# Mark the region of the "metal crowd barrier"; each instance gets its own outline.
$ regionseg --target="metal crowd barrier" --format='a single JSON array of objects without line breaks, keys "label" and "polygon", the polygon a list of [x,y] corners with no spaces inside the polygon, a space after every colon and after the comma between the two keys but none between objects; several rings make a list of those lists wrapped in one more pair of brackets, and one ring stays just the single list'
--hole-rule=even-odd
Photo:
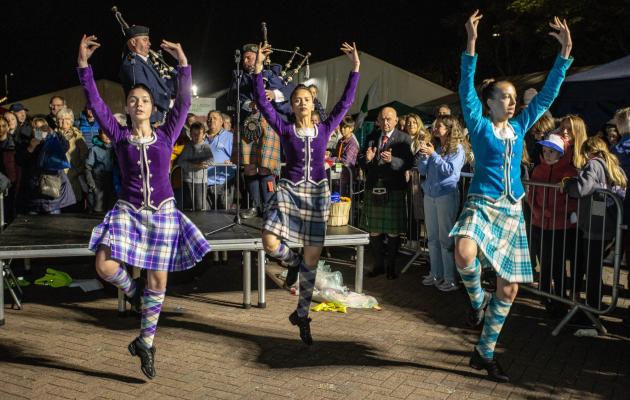
[{"label": "metal crowd barrier", "polygon": [[[523,181],[527,193],[522,201],[531,260],[534,271],[534,283],[520,285],[526,290],[542,297],[545,305],[552,313],[557,311],[559,315],[566,313],[552,332],[555,337],[579,311],[583,312],[599,333],[606,333],[605,329],[595,316],[609,314],[618,303],[623,231],[623,213],[622,198],[608,190],[598,189],[590,196],[574,199],[561,192],[560,185],[529,181]],[[401,272],[405,273],[420,256],[428,256],[428,250],[421,244],[426,242],[426,232],[423,219],[413,219],[412,210],[408,207],[409,224],[416,224],[415,231],[410,228],[406,240],[419,244],[416,252]],[[473,174],[462,172],[459,184],[460,198],[460,208],[464,205]],[[539,213],[556,225],[540,226],[539,221],[535,220],[532,208],[534,196],[538,191],[544,202],[535,205]],[[604,282],[605,267],[613,267],[609,291]],[[412,200],[415,201],[413,187],[409,192]],[[558,226],[557,220],[564,222]]]}]

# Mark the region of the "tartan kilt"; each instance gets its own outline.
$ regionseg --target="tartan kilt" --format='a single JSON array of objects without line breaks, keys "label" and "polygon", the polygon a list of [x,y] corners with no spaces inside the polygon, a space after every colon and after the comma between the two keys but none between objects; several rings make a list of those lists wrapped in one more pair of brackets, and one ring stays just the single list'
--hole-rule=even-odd
[{"label": "tartan kilt", "polygon": [[262,117],[260,122],[263,132],[260,138],[249,142],[246,138],[242,138],[241,143],[241,159],[242,165],[247,165],[252,164],[269,169],[276,176],[280,175],[281,159],[281,143],[278,135]]},{"label": "tartan kilt", "polygon": [[146,209],[137,211],[129,204],[119,200],[105,216],[103,222],[94,228],[90,239],[89,250],[96,252],[100,244],[110,248],[112,259],[135,267],[151,270],[172,272],[190,269],[200,261],[211,249],[206,239],[196,226],[182,213],[176,208],[174,199],[163,204],[161,208],[157,211]]},{"label": "tartan kilt", "polygon": [[366,188],[365,195],[364,211],[362,214],[360,227],[364,230],[371,232],[394,234],[398,234],[405,233],[407,229],[407,219],[405,190],[388,191],[388,198],[386,203],[382,206],[375,204],[371,190]]},{"label": "tartan kilt", "polygon": [[274,194],[266,205],[265,220],[263,230],[271,232],[288,241],[295,242],[308,246],[322,247],[324,243],[329,212],[330,200],[330,193],[327,181],[317,184],[306,181],[297,185],[286,179],[281,179]]},{"label": "tartan kilt", "polygon": [[533,274],[521,202],[511,203],[506,197],[494,202],[478,196],[469,196],[457,221],[450,233],[450,236],[466,237],[475,241],[479,249],[478,256],[482,267],[492,267],[500,277],[512,283],[516,282],[521,283],[533,282]]}]

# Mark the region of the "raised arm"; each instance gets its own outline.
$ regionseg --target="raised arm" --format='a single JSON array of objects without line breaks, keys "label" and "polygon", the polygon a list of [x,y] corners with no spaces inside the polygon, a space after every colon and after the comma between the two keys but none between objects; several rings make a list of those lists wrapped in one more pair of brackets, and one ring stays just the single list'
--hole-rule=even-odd
[{"label": "raised arm", "polygon": [[477,58],[475,53],[477,34],[477,27],[483,15],[479,14],[479,10],[476,10],[469,18],[466,23],[467,37],[467,45],[466,50],[461,57],[461,72],[459,88],[459,93],[462,111],[467,129],[468,129],[471,136],[478,132],[481,123],[483,119],[482,105],[476,92],[474,84],[474,80]]},{"label": "raised arm", "polygon": [[289,125],[281,118],[267,98],[264,86],[262,74],[264,60],[272,52],[270,44],[262,45],[259,44],[254,74],[253,91],[254,100],[258,108],[271,127],[277,134],[281,136],[288,132]]},{"label": "raised arm", "polygon": [[92,109],[96,119],[103,130],[114,143],[118,142],[122,135],[121,127],[116,120],[110,110],[100,96],[94,79],[92,70],[88,63],[89,58],[100,45],[97,41],[96,36],[92,35],[88,36],[84,34],[80,43],[77,62],[78,66],[77,70],[80,82],[84,90],[88,105]]},{"label": "raised arm", "polygon": [[185,123],[192,99],[191,93],[192,87],[191,67],[188,65],[187,58],[180,43],[175,43],[163,40],[160,47],[178,60],[178,72],[177,77],[178,81],[176,98],[173,106],[167,115],[165,123],[164,131],[171,139],[173,145],[179,136]]},{"label": "raised arm", "polygon": [[342,96],[338,103],[333,108],[329,116],[323,123],[329,133],[329,137],[335,127],[337,127],[351,106],[353,102],[358,84],[359,78],[360,60],[355,42],[351,45],[346,42],[344,42],[341,47],[341,51],[345,53],[349,58],[353,66],[353,68],[350,74]]},{"label": "raised arm", "polygon": [[527,106],[515,119],[517,123],[521,124],[523,133],[527,132],[533,125],[549,108],[559,93],[560,87],[566,76],[566,72],[570,66],[573,60],[570,56],[572,45],[571,35],[566,20],[562,21],[557,17],[554,17],[554,21],[549,24],[555,31],[548,33],[557,39],[561,45],[560,51],[542,89],[530,102]]}]

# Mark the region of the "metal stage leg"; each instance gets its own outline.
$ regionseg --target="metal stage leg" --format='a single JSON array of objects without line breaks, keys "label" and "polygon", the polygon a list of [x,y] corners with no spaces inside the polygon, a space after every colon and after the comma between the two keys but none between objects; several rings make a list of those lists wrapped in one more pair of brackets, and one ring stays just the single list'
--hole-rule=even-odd
[{"label": "metal stage leg", "polygon": [[0,260],[0,326],[1,326],[5,324],[4,310],[4,289],[3,285],[4,277],[4,260]]},{"label": "metal stage leg", "polygon": [[363,278],[364,256],[364,247],[365,246],[361,245],[356,247],[356,251],[357,253],[356,257],[355,278],[355,291],[358,293],[362,293]]},{"label": "metal stage leg", "polygon": [[243,251],[243,308],[247,309],[251,308],[251,251]]},{"label": "metal stage leg", "polygon": [[118,313],[119,316],[123,316],[126,314],[126,310],[125,297],[124,292],[120,289],[119,288],[117,292],[118,294],[118,303],[117,307]]},{"label": "metal stage leg", "polygon": [[410,260],[401,271],[401,274],[405,274],[406,272],[413,264],[423,253],[423,251],[419,248],[418,250]]},{"label": "metal stage leg", "polygon": [[266,308],[266,290],[265,283],[266,279],[265,264],[265,251],[261,249],[262,250],[258,250],[258,308]]}]

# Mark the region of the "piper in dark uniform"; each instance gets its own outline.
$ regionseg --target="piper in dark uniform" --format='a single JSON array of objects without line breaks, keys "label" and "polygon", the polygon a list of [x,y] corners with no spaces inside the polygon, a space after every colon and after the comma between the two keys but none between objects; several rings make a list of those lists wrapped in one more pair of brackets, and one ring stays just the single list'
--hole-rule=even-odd
[{"label": "piper in dark uniform", "polygon": [[132,87],[139,84],[143,84],[151,90],[157,111],[151,118],[152,123],[160,121],[164,121],[165,115],[169,109],[171,99],[177,90],[176,70],[170,71],[167,78],[163,76],[160,72],[155,64],[155,59],[151,57],[149,33],[149,28],[144,26],[134,25],[124,30],[128,51],[123,59],[120,69],[119,76],[123,86],[126,96]]},{"label": "piper in dark uniform", "polygon": [[[241,214],[243,218],[247,218],[261,215],[265,206],[275,191],[276,177],[280,175],[281,155],[280,138],[269,126],[256,107],[253,92],[254,72],[256,56],[258,49],[257,44],[245,44],[242,50],[243,55],[242,64],[244,73],[241,79],[239,99],[238,103],[241,110],[242,121],[241,130],[241,157],[246,185],[250,198],[250,208]],[[277,113],[286,121],[291,112],[291,108],[289,100],[290,95],[295,88],[294,84],[287,84],[280,76],[281,66],[277,64],[271,64],[270,69],[264,69],[262,74],[265,85],[265,96]],[[230,93],[236,94],[237,80],[234,78]]]}]

